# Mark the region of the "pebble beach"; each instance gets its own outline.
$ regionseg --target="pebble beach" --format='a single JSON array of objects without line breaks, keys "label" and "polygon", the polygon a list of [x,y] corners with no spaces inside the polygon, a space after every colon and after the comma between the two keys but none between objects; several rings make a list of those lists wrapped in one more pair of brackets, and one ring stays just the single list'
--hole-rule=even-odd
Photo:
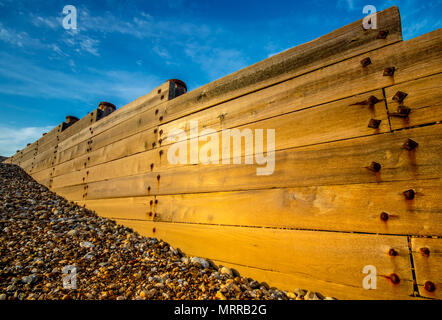
[{"label": "pebble beach", "polygon": [[[311,300],[334,299],[323,296],[319,293],[298,288],[290,292],[271,288],[267,284],[242,276],[236,271],[227,267],[216,265],[209,260],[199,257],[188,256],[180,250],[159,239],[144,237],[126,227],[117,224],[112,220],[100,217],[96,213],[79,206],[53,193],[46,187],[37,183],[17,165],[0,164],[0,300],[46,300],[50,299],[127,300],[163,299],[204,300],[212,299],[227,300],[233,299],[248,300],[252,299],[267,300]],[[75,271],[76,278],[71,278]]]}]

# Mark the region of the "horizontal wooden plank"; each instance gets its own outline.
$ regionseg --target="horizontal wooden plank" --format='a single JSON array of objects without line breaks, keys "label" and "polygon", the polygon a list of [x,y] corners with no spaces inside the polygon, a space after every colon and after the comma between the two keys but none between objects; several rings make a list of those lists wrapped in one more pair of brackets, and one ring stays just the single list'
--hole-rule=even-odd
[{"label": "horizontal wooden plank", "polygon": [[[413,180],[404,182],[363,184],[256,190],[246,191],[139,197],[78,201],[83,205],[106,217],[124,219],[152,219],[156,221],[169,222],[285,228],[362,232],[406,235],[442,235],[442,205],[439,199],[442,189],[441,179],[435,180]],[[411,189],[416,193],[414,200],[407,200],[402,193]],[[380,219],[381,212],[387,212],[391,217],[386,223]]]},{"label": "horizontal wooden plank", "polygon": [[[95,199],[149,195],[148,188],[151,195],[162,194],[190,193],[258,189],[281,187],[296,187],[343,184],[368,183],[387,181],[439,178],[441,170],[441,160],[439,156],[442,152],[441,138],[442,134],[441,124],[431,126],[334,142],[325,144],[284,150],[275,152],[275,171],[269,175],[257,175],[257,165],[244,164],[244,158],[240,164],[197,165],[181,166],[160,172],[152,172],[104,181],[88,183],[87,199]],[[409,138],[420,143],[417,149],[410,151],[404,150],[403,145]],[[366,168],[373,162],[381,164],[381,172],[375,173]]]},{"label": "horizontal wooden plank", "polygon": [[[406,237],[326,232],[221,226],[198,225],[129,220],[116,220],[117,222],[133,229],[143,235],[158,238],[166,241],[190,255],[199,256],[227,263],[237,264],[269,271],[285,273],[293,275],[293,283],[288,283],[292,290],[305,285],[295,280],[301,278],[316,284],[317,291],[329,293],[336,286],[345,287],[355,298],[406,299],[412,292],[412,278]],[[365,265],[374,265],[377,271],[377,290],[367,290],[362,287],[362,281],[365,276],[362,272]],[[399,284],[393,284],[388,278],[394,272],[400,279]],[[393,248],[399,253],[392,258],[388,253]],[[272,278],[269,278],[269,285],[273,285]],[[340,298],[338,290],[335,297]]]},{"label": "horizontal wooden plank", "polygon": [[[385,107],[381,102],[370,108],[365,105],[353,105],[359,101],[363,101],[375,95],[382,100],[382,92],[378,90],[370,93],[357,96],[313,108],[307,109],[239,127],[239,130],[250,129],[275,130],[276,139],[275,150],[350,138],[377,133],[387,132],[389,128]],[[91,182],[138,174],[151,171],[150,165],[154,164],[155,171],[171,168],[166,158],[161,161],[158,150],[147,151],[141,154],[139,152],[154,148],[148,141],[153,141],[156,136],[153,130],[149,130],[109,145],[104,148],[88,153],[86,160],[84,155],[78,159],[56,166],[54,174],[54,186],[60,187],[82,183],[87,171],[87,181]],[[382,121],[378,129],[368,128],[368,122],[373,118]],[[243,144],[241,148],[242,155],[249,155]],[[164,154],[168,154],[169,146],[160,148]],[[207,143],[202,140],[199,144],[199,150]],[[232,142],[229,150],[231,155],[234,147]],[[222,145],[219,145],[219,154],[222,155]],[[138,152],[138,154],[123,158],[122,157]],[[317,127],[317,123],[322,123],[321,128]],[[187,159],[190,163],[190,151]],[[108,162],[113,159],[120,159],[116,161]],[[194,138],[194,142],[200,138]]]},{"label": "horizontal wooden plank", "polygon": [[[442,74],[438,74],[433,76],[427,77],[386,88],[385,92],[387,100],[388,110],[393,113],[397,111],[400,104],[408,107],[411,109],[410,115],[406,118],[390,117],[391,126],[393,130],[409,127],[430,123],[438,121],[442,121]],[[398,92],[402,92],[408,94],[401,103],[393,99]]]},{"label": "horizontal wooden plank", "polygon": [[412,251],[416,277],[418,287],[420,295],[430,298],[442,299],[442,239],[426,238],[412,238],[411,242],[412,246]]},{"label": "horizontal wooden plank", "polygon": [[80,205],[94,211],[101,216],[109,218],[117,218],[115,217],[125,218],[138,217],[138,219],[151,220],[154,218],[153,213],[156,206],[155,201],[155,197],[151,196],[147,197],[138,197],[122,198],[99,200],[75,201]]}]

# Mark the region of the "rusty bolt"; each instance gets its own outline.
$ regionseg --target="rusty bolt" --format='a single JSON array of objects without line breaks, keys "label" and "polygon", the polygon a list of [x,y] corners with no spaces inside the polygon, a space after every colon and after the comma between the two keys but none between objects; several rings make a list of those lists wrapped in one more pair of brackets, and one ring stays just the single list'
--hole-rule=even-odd
[{"label": "rusty bolt", "polygon": [[381,166],[380,164],[376,162],[372,162],[367,168],[368,169],[371,171],[375,172],[379,172],[381,170]]},{"label": "rusty bolt", "polygon": [[150,165],[150,169],[153,170],[154,164],[152,162]]},{"label": "rusty bolt", "polygon": [[429,292],[434,292],[436,289],[436,287],[434,283],[430,281],[426,281],[424,285],[424,289]]},{"label": "rusty bolt", "polygon": [[428,257],[430,255],[430,251],[429,248],[425,247],[423,247],[419,249],[420,253],[424,256]]},{"label": "rusty bolt", "polygon": [[157,127],[155,130],[154,128],[154,133],[155,135],[158,131]]},{"label": "rusty bolt", "polygon": [[400,283],[400,279],[398,275],[394,273],[393,273],[391,274],[390,274],[389,278],[393,284],[398,284]]},{"label": "rusty bolt", "polygon": [[395,249],[391,248],[388,253],[390,256],[397,256],[398,254],[398,253]]},{"label": "rusty bolt", "polygon": [[361,59],[361,64],[364,68],[365,67],[371,64],[371,60],[368,56],[366,59],[365,57],[362,61]]},{"label": "rusty bolt", "polygon": [[369,122],[368,127],[371,128],[375,129],[379,128],[379,126],[381,122],[381,120],[371,119]]},{"label": "rusty bolt", "polygon": [[159,113],[159,109],[156,109],[155,111],[155,115],[157,115]]},{"label": "rusty bolt", "polygon": [[392,100],[396,101],[400,103],[404,101],[403,100],[409,95],[407,93],[400,91],[399,91],[393,96]]},{"label": "rusty bolt", "polygon": [[395,67],[388,67],[384,69],[383,76],[393,76],[395,72]]},{"label": "rusty bolt", "polygon": [[149,192],[151,189],[151,187],[149,185],[147,189]]},{"label": "rusty bolt", "polygon": [[409,139],[403,144],[403,148],[409,151],[410,151],[414,149],[418,146],[418,143],[411,139]]},{"label": "rusty bolt", "polygon": [[161,134],[162,136],[163,132],[162,128],[159,132],[160,136]]},{"label": "rusty bolt", "polygon": [[163,154],[163,150],[160,150],[159,153],[160,156],[164,155]]},{"label": "rusty bolt", "polygon": [[150,204],[152,207],[153,203],[153,200],[150,200]]},{"label": "rusty bolt", "polygon": [[152,230],[154,234],[156,232],[156,228],[154,228]]},{"label": "rusty bolt", "polygon": [[389,214],[385,212],[382,212],[380,215],[380,219],[383,221],[387,221],[389,218]]},{"label": "rusty bolt", "polygon": [[162,121],[163,120],[163,116],[160,116],[159,119],[159,121]]},{"label": "rusty bolt", "polygon": [[397,110],[397,112],[393,112],[393,113],[388,112],[388,115],[394,117],[406,118],[408,117],[411,110],[410,108],[403,106],[399,106]]},{"label": "rusty bolt", "polygon": [[403,194],[407,200],[410,200],[414,199],[415,195],[415,191],[413,189],[409,189],[409,190],[404,191]]},{"label": "rusty bolt", "polygon": [[371,106],[372,106],[379,102],[380,100],[378,99],[374,96],[370,96],[367,101],[370,107]]},{"label": "rusty bolt", "polygon": [[152,212],[149,212],[148,215],[151,216],[152,216]]},{"label": "rusty bolt", "polygon": [[161,180],[160,179],[160,175],[157,175],[157,181]]},{"label": "rusty bolt", "polygon": [[387,36],[389,32],[388,30],[382,30],[378,32],[377,39],[386,39]]}]

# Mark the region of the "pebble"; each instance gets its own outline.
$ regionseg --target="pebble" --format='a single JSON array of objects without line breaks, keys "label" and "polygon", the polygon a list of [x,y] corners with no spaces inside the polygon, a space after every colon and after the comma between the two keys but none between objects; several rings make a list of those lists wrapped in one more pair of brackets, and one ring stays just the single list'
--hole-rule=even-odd
[{"label": "pebble", "polygon": [[[252,279],[243,277],[236,271],[230,268],[215,265],[210,260],[199,257],[188,257],[183,251],[155,238],[143,237],[129,228],[119,225],[115,221],[98,216],[93,212],[79,206],[53,193],[44,186],[37,183],[18,166],[0,163],[0,266],[0,300],[38,299],[43,300],[53,299],[60,300],[81,299],[132,300],[155,299],[167,300],[171,299],[198,300],[203,299],[238,300],[302,299],[306,292],[300,297],[296,291],[287,293]],[[67,265],[71,273],[76,270],[77,290],[64,289],[63,282]],[[318,293],[312,292],[307,297],[323,299]]]},{"label": "pebble", "polygon": [[220,273],[223,274],[230,275],[228,276],[233,276],[233,273],[231,269],[226,267],[222,267],[220,270]]},{"label": "pebble", "polygon": [[196,257],[192,257],[190,260],[191,263],[195,263],[200,265],[203,268],[209,268],[210,266],[209,262],[206,260],[202,258]]}]

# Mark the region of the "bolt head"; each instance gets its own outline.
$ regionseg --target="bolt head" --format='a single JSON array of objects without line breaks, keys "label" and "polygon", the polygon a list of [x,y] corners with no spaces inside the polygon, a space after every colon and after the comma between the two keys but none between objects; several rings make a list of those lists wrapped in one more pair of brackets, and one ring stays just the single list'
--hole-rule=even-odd
[{"label": "bolt head", "polygon": [[436,289],[436,287],[434,283],[430,281],[426,281],[424,285],[424,289],[429,292],[434,292]]}]

